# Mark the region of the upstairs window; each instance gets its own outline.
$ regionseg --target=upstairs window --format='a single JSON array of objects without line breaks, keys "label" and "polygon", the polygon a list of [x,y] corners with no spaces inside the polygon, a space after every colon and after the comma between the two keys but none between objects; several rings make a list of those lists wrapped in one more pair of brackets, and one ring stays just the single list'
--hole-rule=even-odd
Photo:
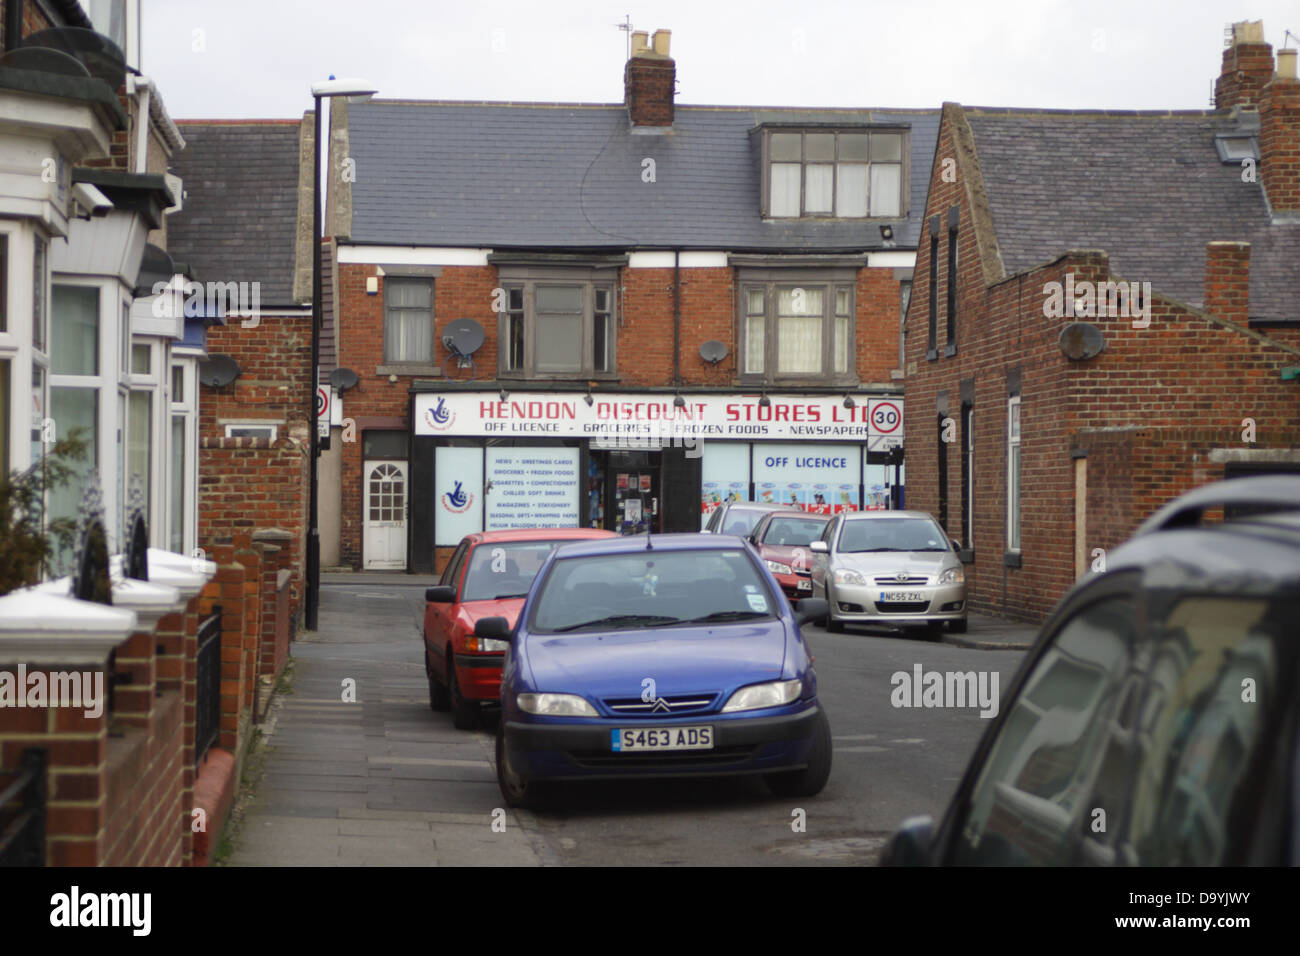
[{"label": "upstairs window", "polygon": [[433,281],[429,279],[391,276],[384,279],[385,310],[384,321],[384,360],[386,364],[410,363],[426,366],[434,364],[434,314]]},{"label": "upstairs window", "polygon": [[906,133],[900,130],[877,131],[769,130],[766,135],[766,176],[763,214],[772,218],[897,218],[903,214],[904,158],[907,152]]},{"label": "upstairs window", "polygon": [[599,277],[547,275],[503,275],[504,308],[499,317],[499,371],[504,377],[569,378],[612,376],[616,370],[616,276],[610,271]]},{"label": "upstairs window", "polygon": [[756,382],[797,381],[831,383],[856,380],[854,287],[851,282],[821,280],[759,281],[742,277],[740,303],[742,378]]}]

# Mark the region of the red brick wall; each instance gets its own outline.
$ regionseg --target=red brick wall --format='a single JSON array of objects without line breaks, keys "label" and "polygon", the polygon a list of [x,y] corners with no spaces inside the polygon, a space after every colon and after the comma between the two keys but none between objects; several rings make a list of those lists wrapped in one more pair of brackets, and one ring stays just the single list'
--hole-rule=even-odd
[{"label": "red brick wall", "polygon": [[1261,124],[1259,140],[1260,150],[1260,177],[1273,212],[1300,212],[1300,79],[1277,76],[1263,90],[1260,104]]},{"label": "red brick wall", "polygon": [[[1222,475],[1222,467],[1207,463],[1210,448],[1262,449],[1295,446],[1300,440],[1300,404],[1294,384],[1281,382],[1279,370],[1300,358],[1281,344],[1208,319],[1154,292],[1150,328],[1137,329],[1129,317],[1087,318],[1103,331],[1107,347],[1096,359],[1072,363],[1059,351],[1058,334],[1072,318],[1046,318],[1043,287],[1073,271],[1076,281],[1143,280],[1143,276],[1111,276],[1105,254],[1073,255],[986,287],[963,182],[942,182],[943,157],[954,155],[950,127],[944,121],[926,215],[943,214],[938,277],[938,360],[927,361],[929,241],[926,235],[918,253],[906,344],[907,506],[938,513],[938,392],[947,391],[948,413],[960,427],[960,381],[974,378],[975,452],[974,563],[967,566],[967,592],[971,608],[1041,620],[1074,580],[1074,447],[1088,449],[1089,508],[1086,549],[1113,547],[1167,499]],[[1004,567],[1007,370],[1019,367],[1022,375],[1021,568]],[[957,354],[946,358],[947,211],[960,203]],[[948,447],[949,534],[956,537],[960,528],[960,445]],[[1255,418],[1258,438],[1253,445],[1241,441],[1242,419]],[[1132,432],[1098,432],[1121,427]]]}]

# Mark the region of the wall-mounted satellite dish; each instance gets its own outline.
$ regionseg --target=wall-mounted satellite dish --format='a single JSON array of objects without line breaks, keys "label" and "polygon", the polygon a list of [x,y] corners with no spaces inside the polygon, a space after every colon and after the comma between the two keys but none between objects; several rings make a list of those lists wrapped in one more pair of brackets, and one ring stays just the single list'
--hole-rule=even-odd
[{"label": "wall-mounted satellite dish", "polygon": [[201,384],[212,387],[223,387],[232,383],[239,377],[242,371],[238,364],[231,356],[221,354],[211,356],[200,364],[198,372]]},{"label": "wall-mounted satellite dish", "polygon": [[451,353],[459,357],[467,357],[474,354],[485,342],[485,331],[482,325],[473,319],[465,318],[450,322],[443,330],[442,339],[445,348]]},{"label": "wall-mounted satellite dish", "polygon": [[50,48],[67,54],[83,64],[90,75],[105,81],[114,92],[125,82],[126,68],[125,57],[121,49],[110,39],[94,30],[77,27],[58,27],[37,32],[25,37],[21,46],[25,48]]},{"label": "wall-mounted satellite dish", "polygon": [[1059,337],[1059,347],[1068,358],[1078,361],[1091,359],[1097,356],[1105,347],[1104,336],[1098,327],[1089,323],[1076,322],[1063,327]]},{"label": "wall-mounted satellite dish", "polygon": [[702,344],[699,349],[699,353],[702,359],[707,362],[714,365],[720,362],[727,356],[728,352],[727,346],[723,342],[716,340],[710,340]]},{"label": "wall-mounted satellite dish", "polygon": [[135,286],[136,297],[146,297],[154,295],[153,288],[158,283],[170,283],[178,271],[175,262],[163,248],[151,243],[146,244]]},{"label": "wall-mounted satellite dish", "polygon": [[334,369],[330,372],[329,379],[330,384],[337,392],[341,393],[357,385],[359,381],[359,377],[356,372],[348,368],[343,367],[339,367]]}]

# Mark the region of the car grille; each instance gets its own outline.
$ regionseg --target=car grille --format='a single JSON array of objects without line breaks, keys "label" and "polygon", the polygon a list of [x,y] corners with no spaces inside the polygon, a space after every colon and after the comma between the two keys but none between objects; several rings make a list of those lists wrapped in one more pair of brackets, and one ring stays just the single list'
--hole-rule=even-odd
[{"label": "car grille", "polygon": [[697,694],[679,695],[659,698],[651,701],[645,701],[640,698],[606,698],[603,703],[613,712],[621,716],[654,718],[671,717],[711,710],[718,692],[702,692]]},{"label": "car grille", "polygon": [[878,612],[883,613],[919,613],[929,610],[930,601],[921,602],[875,602],[875,606]]},{"label": "car grille", "polygon": [[652,753],[613,753],[609,751],[573,751],[570,755],[579,766],[588,769],[598,769],[616,767],[636,767],[666,770],[677,769],[688,769],[701,766],[724,766],[743,763],[753,755],[755,747],[750,745],[715,748],[711,750]]},{"label": "car grille", "polygon": [[922,575],[911,575],[900,581],[895,575],[884,575],[874,577],[875,584],[879,586],[890,587],[897,587],[927,585],[929,582],[929,577]]}]

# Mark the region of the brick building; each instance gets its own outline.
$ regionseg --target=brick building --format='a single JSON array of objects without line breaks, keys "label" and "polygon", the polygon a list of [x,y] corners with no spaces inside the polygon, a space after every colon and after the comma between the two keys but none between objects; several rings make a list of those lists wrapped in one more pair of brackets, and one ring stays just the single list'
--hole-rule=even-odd
[{"label": "brick building", "polygon": [[1046,614],[1065,589],[1167,499],[1205,482],[1257,470],[1300,470],[1300,166],[1300,92],[1293,51],[1280,51],[1276,70],[1260,24],[1238,24],[1224,59],[1213,111],[1131,113],[981,109],[944,104],[907,326],[905,383],[909,506],[933,512],[962,546],[971,606],[1034,619]]},{"label": "brick building", "polygon": [[185,208],[171,219],[170,250],[206,281],[244,290],[224,303],[228,314],[206,331],[207,367],[214,374],[200,385],[199,452],[199,543],[205,549],[259,529],[280,529],[291,535],[292,613],[296,616],[301,601],[307,502],[311,344],[310,147],[312,124],[294,120],[181,121],[187,145],[174,161],[186,184]]},{"label": "brick building", "polygon": [[338,511],[340,562],[353,567],[433,570],[466,532],[485,528],[590,525],[624,530],[696,530],[711,507],[728,496],[787,501],[822,511],[884,506],[892,479],[888,449],[901,443],[901,310],[911,279],[938,116],[932,111],[677,106],[668,32],[634,34],[623,103],[606,105],[378,101],[333,105],[327,231],[336,241],[330,280],[337,287],[336,362],[357,375],[357,385],[338,396],[337,456],[324,464],[322,514]]}]

